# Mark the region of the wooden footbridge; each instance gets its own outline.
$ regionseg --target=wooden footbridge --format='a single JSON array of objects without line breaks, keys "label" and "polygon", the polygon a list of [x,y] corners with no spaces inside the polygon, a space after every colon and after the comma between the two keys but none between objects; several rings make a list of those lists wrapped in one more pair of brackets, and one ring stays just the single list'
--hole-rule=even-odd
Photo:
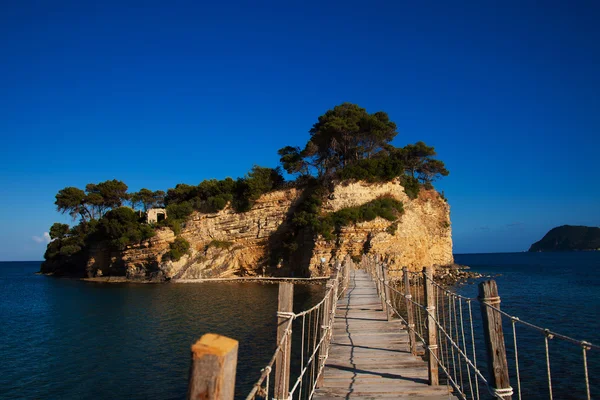
[{"label": "wooden footbridge", "polygon": [[447,386],[429,386],[427,364],[422,359],[411,354],[408,334],[399,319],[388,321],[386,310],[382,308],[382,304],[375,283],[369,274],[363,270],[352,270],[350,274],[349,284],[344,296],[338,300],[329,352],[323,373],[324,381],[322,386],[315,391],[314,399],[355,398],[438,399],[456,398],[449,396]]},{"label": "wooden footbridge", "polygon": [[[260,376],[247,396],[236,398],[257,399],[377,399],[382,398],[411,399],[490,399],[553,398],[555,391],[562,398],[552,380],[550,342],[554,338],[573,346],[582,356],[580,385],[571,379],[566,388],[569,398],[591,398],[591,391],[599,387],[588,374],[588,358],[591,352],[598,353],[600,346],[559,334],[524,321],[501,310],[496,283],[492,280],[480,283],[478,298],[463,297],[436,283],[431,268],[425,268],[422,272],[394,271],[395,279],[388,277],[391,271],[381,259],[364,257],[358,267],[347,257],[343,263],[337,263],[322,300],[308,310],[293,312],[293,283],[279,283],[277,345],[271,360],[260,372]],[[234,399],[238,342],[220,335],[206,334],[193,346],[188,391],[188,399]],[[545,355],[541,353],[540,362],[547,367],[537,375],[546,374],[547,387],[536,381],[532,391],[528,391],[521,379],[517,332],[526,331],[528,341],[538,338],[545,344]],[[510,328],[508,346],[505,342],[503,326]],[[479,310],[474,311],[471,303],[477,303]]]}]

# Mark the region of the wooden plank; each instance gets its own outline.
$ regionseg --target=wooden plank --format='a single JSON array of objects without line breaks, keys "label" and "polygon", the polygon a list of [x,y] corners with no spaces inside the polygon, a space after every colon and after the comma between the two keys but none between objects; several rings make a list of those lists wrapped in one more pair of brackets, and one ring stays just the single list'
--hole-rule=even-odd
[{"label": "wooden plank", "polygon": [[[363,270],[355,270],[351,272],[350,286],[345,296],[338,301],[328,357],[323,373],[323,384],[315,393],[315,399],[354,399],[405,398],[439,400],[451,398],[446,387],[428,386],[428,371],[426,363],[420,358],[411,354],[410,337],[399,320],[387,321],[388,317],[385,306],[382,310],[381,294],[376,287],[376,282]],[[377,265],[363,264],[377,272]]]}]

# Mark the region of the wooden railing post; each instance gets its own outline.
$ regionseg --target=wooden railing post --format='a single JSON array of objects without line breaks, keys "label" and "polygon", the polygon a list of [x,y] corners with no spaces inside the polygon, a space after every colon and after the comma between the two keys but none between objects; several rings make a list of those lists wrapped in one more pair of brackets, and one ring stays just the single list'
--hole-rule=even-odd
[{"label": "wooden railing post", "polygon": [[[275,376],[274,399],[287,399],[289,392],[290,369],[291,351],[291,343],[292,335],[290,331],[281,351],[277,353],[275,364]],[[278,345],[282,339],[286,334],[286,330],[290,319],[291,318],[285,315],[293,312],[293,284],[289,283],[280,283],[278,297],[278,317],[277,340]]]},{"label": "wooden railing post", "polygon": [[[381,265],[383,280],[384,296],[385,300],[384,302],[386,307],[385,309],[387,313],[387,317],[388,321],[391,321],[393,312],[392,310],[391,301],[388,272],[387,266],[382,262]],[[390,302],[390,304],[387,303]]]},{"label": "wooden railing post", "polygon": [[381,289],[380,284],[381,284],[380,280],[381,276],[381,271],[379,267],[375,261],[373,260],[370,261],[373,263],[374,280],[375,279],[377,291],[379,296],[381,297]]},{"label": "wooden railing post", "polygon": [[437,360],[438,356],[437,333],[437,328],[435,320],[435,309],[436,301],[432,283],[433,275],[432,267],[425,267],[423,270],[423,274],[425,293],[425,298],[427,314],[427,338],[428,360],[429,384],[433,386],[439,385],[438,365]]},{"label": "wooden railing post", "polygon": [[496,282],[492,280],[479,283],[479,299],[483,323],[484,335],[487,357],[489,380],[490,385],[495,392],[502,398],[506,400],[512,399],[513,390],[510,385],[509,375],[503,331],[501,314],[489,306],[500,309],[500,299]]},{"label": "wooden railing post", "polygon": [[209,333],[202,336],[191,348],[191,364],[189,372],[189,377],[187,399],[220,400],[233,400],[234,396],[238,349],[238,341],[224,336]]},{"label": "wooden railing post", "polygon": [[331,328],[331,322],[333,318],[333,309],[332,305],[334,293],[334,282],[330,279],[327,284],[327,290],[329,290],[329,294],[325,298],[323,306],[323,311],[321,325],[321,334],[326,337],[321,346],[319,358],[319,370],[322,373],[318,376],[316,388],[322,387],[324,380],[324,372],[323,368],[325,364],[328,353]]},{"label": "wooden railing post", "polygon": [[344,285],[346,289],[348,288],[350,279],[351,267],[352,269],[354,268],[354,264],[352,260],[350,259],[346,266],[345,265],[346,273]]},{"label": "wooden railing post", "polygon": [[405,297],[407,313],[407,317],[408,329],[410,345],[411,353],[416,356],[417,353],[416,348],[415,325],[414,310],[413,308],[412,297],[410,289],[410,278],[407,267],[405,265],[402,270],[403,270],[403,275],[405,290]]}]

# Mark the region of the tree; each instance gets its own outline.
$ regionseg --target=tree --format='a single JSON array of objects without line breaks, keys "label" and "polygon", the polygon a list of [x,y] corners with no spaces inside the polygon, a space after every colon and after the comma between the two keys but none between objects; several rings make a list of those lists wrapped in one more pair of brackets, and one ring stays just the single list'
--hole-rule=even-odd
[{"label": "tree", "polygon": [[419,179],[422,183],[429,184],[439,176],[447,176],[449,172],[442,161],[432,158],[437,155],[433,146],[427,146],[424,142],[420,141],[414,144],[409,144],[402,148],[393,148],[393,146],[388,146],[386,149],[391,152],[392,157],[397,157],[403,164],[407,173],[412,177]]},{"label": "tree", "polygon": [[[146,212],[150,209],[156,206],[159,199],[160,194],[156,194],[158,193],[145,188],[141,188],[139,192],[132,193],[130,196],[130,200],[132,205],[132,208],[136,209],[136,206],[141,206],[144,212]],[[164,192],[160,191],[159,192],[162,192],[163,202],[164,200]]]},{"label": "tree", "polygon": [[55,223],[50,227],[49,232],[50,237],[52,240],[57,239],[63,239],[69,232],[69,225],[60,223]]},{"label": "tree", "polygon": [[197,188],[193,186],[186,184],[177,184],[174,188],[168,189],[167,194],[165,198],[166,205],[192,200],[191,199],[196,196]]},{"label": "tree", "polygon": [[158,190],[153,193],[154,201],[154,207],[161,207],[161,208],[165,206],[165,199],[166,195],[164,191],[160,190]]},{"label": "tree", "polygon": [[267,168],[254,165],[249,173],[247,173],[245,180],[248,186],[248,197],[252,202],[263,194],[281,187],[285,181],[281,173],[280,168]]},{"label": "tree", "polygon": [[396,124],[391,121],[386,113],[381,111],[370,114],[363,108],[351,103],[343,103],[328,111],[318,118],[318,122],[314,124],[310,131],[311,137],[302,151],[297,147],[287,146],[279,150],[280,160],[284,169],[290,173],[307,173],[310,167],[314,168],[319,176],[329,175],[337,170],[357,161],[370,158],[379,151],[397,135]]},{"label": "tree", "polygon": [[281,173],[280,167],[275,169],[262,167],[254,165],[244,178],[238,178],[235,185],[235,190],[233,198],[233,208],[238,212],[248,211],[256,200],[263,194],[281,187],[285,181]]},{"label": "tree", "polygon": [[152,228],[145,224],[140,223],[136,212],[129,208],[125,207],[119,207],[107,212],[99,223],[99,233],[103,239],[108,240],[111,245],[120,249],[124,249],[127,245],[140,242],[151,237],[155,234]]},{"label": "tree", "polygon": [[169,219],[176,220],[183,220],[193,213],[193,208],[189,202],[185,201],[184,202],[178,203],[169,204],[166,208]]},{"label": "tree", "polygon": [[75,220],[79,216],[84,220],[91,219],[92,215],[85,205],[86,196],[85,192],[80,189],[73,187],[67,187],[60,190],[55,197],[56,198],[55,205],[57,206],[57,210],[62,213],[68,213]]},{"label": "tree", "polygon": [[441,161],[436,159],[427,159],[420,168],[418,172],[419,173],[418,178],[422,183],[426,184],[430,184],[436,179],[440,176],[449,176],[449,171],[445,168],[445,164]]},{"label": "tree", "polygon": [[302,175],[307,175],[309,172],[308,163],[304,159],[304,155],[299,147],[287,146],[277,151],[280,157],[280,162],[283,168],[286,172],[290,174],[294,174],[298,173]]}]

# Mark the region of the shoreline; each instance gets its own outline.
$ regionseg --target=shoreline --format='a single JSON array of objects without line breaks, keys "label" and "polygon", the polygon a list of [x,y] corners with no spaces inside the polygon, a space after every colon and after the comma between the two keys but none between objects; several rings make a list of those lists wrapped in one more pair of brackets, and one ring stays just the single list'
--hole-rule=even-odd
[{"label": "shoreline", "polygon": [[[148,284],[184,284],[207,283],[215,282],[224,283],[247,282],[274,284],[284,282],[298,284],[322,284],[331,278],[327,276],[305,278],[283,277],[240,277],[218,278],[181,279],[157,280],[137,280],[119,276],[113,276],[86,278],[66,277],[62,277],[54,276],[60,278],[74,279],[87,282],[104,283],[125,283]],[[40,275],[53,276],[49,274],[36,273]]]},{"label": "shoreline", "polygon": [[[40,275],[63,279],[72,279],[86,282],[99,283],[112,283],[116,284],[120,283],[139,284],[189,284],[212,283],[243,283],[247,282],[252,283],[275,284],[284,282],[298,284],[321,284],[326,282],[331,277],[323,276],[306,278],[284,277],[266,277],[262,276],[246,277],[199,278],[195,279],[186,278],[182,279],[168,279],[164,280],[148,279],[144,280],[140,279],[132,279],[122,276],[80,277],[64,276],[47,273],[36,272],[35,275]],[[498,275],[490,275],[469,271],[470,267],[457,264],[443,266],[437,266],[435,272],[435,279],[440,283],[446,286],[450,286],[471,283],[472,279],[491,278]]]}]

